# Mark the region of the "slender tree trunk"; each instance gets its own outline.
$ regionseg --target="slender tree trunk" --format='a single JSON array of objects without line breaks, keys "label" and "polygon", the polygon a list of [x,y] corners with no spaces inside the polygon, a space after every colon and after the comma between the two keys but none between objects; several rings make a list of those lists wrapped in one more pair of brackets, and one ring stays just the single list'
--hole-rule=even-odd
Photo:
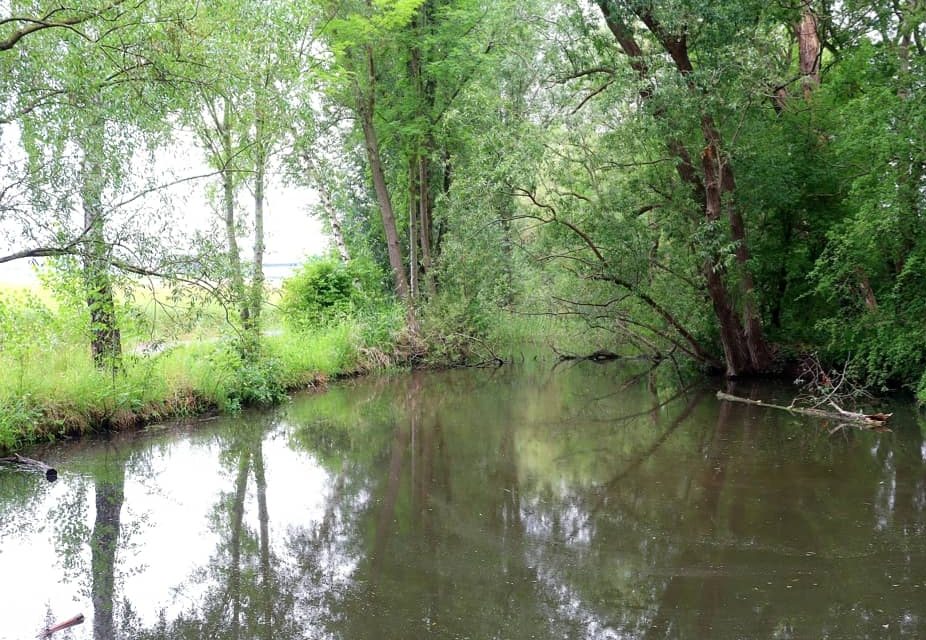
[{"label": "slender tree trunk", "polygon": [[[431,131],[426,131],[420,141],[421,146],[412,157],[410,175],[415,174],[417,209],[414,213],[419,227],[416,231],[420,248],[420,264],[428,294],[432,297],[436,291],[436,285],[432,271],[432,192],[431,183],[432,177],[429,167],[430,157],[433,145]],[[418,111],[428,119],[429,123],[434,107],[434,83],[425,77],[422,66],[422,53],[420,47],[415,44],[410,51],[409,70],[418,103]],[[431,19],[432,3],[426,1],[420,8],[414,27],[418,41],[426,36],[426,30]]]},{"label": "slender tree trunk", "polygon": [[234,153],[231,128],[231,106],[229,100],[224,100],[221,136],[222,150],[225,163],[221,171],[223,194],[224,222],[231,274],[232,289],[238,306],[240,319],[245,326],[249,324],[250,313],[246,288],[237,237],[237,228],[234,177],[231,164]]},{"label": "slender tree trunk", "polygon": [[348,262],[351,258],[346,242],[342,221],[334,203],[334,199],[323,178],[315,160],[307,153],[302,156],[307,166],[307,172],[319,195],[320,203],[326,219],[331,228],[335,245],[342,262]]},{"label": "slender tree trunk", "polygon": [[409,278],[410,294],[413,299],[418,298],[418,258],[417,254],[418,244],[418,226],[417,222],[419,205],[418,200],[418,177],[417,158],[413,155],[409,161],[409,199],[408,208],[409,216],[408,229],[409,237],[408,241],[409,251]]},{"label": "slender tree trunk", "polygon": [[96,513],[91,538],[91,560],[92,576],[91,597],[94,613],[93,632],[95,640],[112,640],[116,637],[114,619],[115,565],[120,529],[120,519],[124,498],[124,483],[125,471],[123,463],[119,463],[112,476],[96,480],[95,485],[95,509]]},{"label": "slender tree trunk", "polygon": [[403,260],[394,212],[379,149],[379,144],[374,124],[374,106],[375,76],[372,49],[368,46],[366,51],[368,82],[366,93],[358,87],[357,95],[359,112],[369,164],[386,237],[387,251],[397,293],[407,306],[407,326],[413,333],[417,333],[418,327]]},{"label": "slender tree trunk", "polygon": [[102,139],[105,134],[103,123],[95,123],[89,128],[88,135],[92,138],[84,146],[84,153],[81,165],[81,193],[84,227],[86,229],[83,260],[83,276],[90,321],[91,354],[96,368],[120,369],[122,352],[121,335],[116,316],[114,295],[109,270],[109,248],[105,235],[105,218],[102,201],[104,181],[98,157],[102,150]]},{"label": "slender tree trunk", "polygon": [[429,295],[433,296],[436,292],[436,284],[433,273],[432,246],[432,235],[433,231],[432,216],[432,203],[430,187],[431,176],[428,163],[428,157],[429,145],[427,145],[423,154],[418,157],[419,212],[421,257],[421,261],[425,279],[425,284]]},{"label": "slender tree trunk", "polygon": [[259,333],[259,321],[264,298],[264,289],[265,279],[263,267],[263,261],[265,250],[264,223],[265,180],[266,160],[262,151],[258,157],[254,181],[254,227],[253,268],[249,306],[250,322],[250,328],[255,334]]},{"label": "slender tree trunk", "polygon": [[387,251],[397,293],[404,300],[409,301],[409,287],[405,272],[394,213],[386,182],[375,131],[373,130],[372,116],[364,109],[361,115],[368,156],[376,194],[384,227],[387,245]]}]

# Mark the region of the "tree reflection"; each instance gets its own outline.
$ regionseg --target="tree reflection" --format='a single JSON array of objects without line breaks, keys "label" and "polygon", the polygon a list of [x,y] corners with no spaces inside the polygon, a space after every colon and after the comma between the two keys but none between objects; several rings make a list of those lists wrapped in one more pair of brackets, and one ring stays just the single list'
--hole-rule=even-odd
[{"label": "tree reflection", "polygon": [[[216,548],[178,591],[196,600],[188,608],[126,637],[242,639],[464,637],[756,637],[877,635],[886,622],[900,636],[922,634],[926,621],[917,617],[915,584],[925,584],[923,534],[926,527],[923,438],[920,430],[832,437],[812,423],[715,401],[708,392],[671,386],[649,372],[579,367],[554,373],[502,372],[492,379],[471,371],[407,376],[388,383],[363,384],[294,403],[278,427],[241,418],[217,435],[224,490],[210,513]],[[93,529],[94,605],[113,601],[113,574],[105,571],[119,560],[111,533],[119,530],[123,475],[94,477],[98,507]],[[274,474],[281,436],[323,477],[317,510],[295,514]]]},{"label": "tree reflection", "polygon": [[92,576],[91,597],[93,609],[93,630],[94,640],[111,640],[116,638],[116,628],[114,622],[114,614],[117,549],[120,535],[120,517],[124,500],[125,464],[120,461],[114,461],[99,471],[94,480],[95,508],[95,518],[90,542],[91,550],[91,566]]},{"label": "tree reflection", "polygon": [[[207,567],[193,573],[190,583],[206,583],[207,589],[197,603],[169,622],[165,620],[154,629],[136,631],[138,638],[226,638],[230,639],[259,638],[266,640],[295,637],[292,616],[292,584],[287,582],[282,564],[273,551],[270,536],[270,514],[264,456],[264,439],[266,432],[266,422],[239,420],[230,428],[220,456],[233,481],[231,491],[223,494],[213,510],[213,528],[217,536],[217,548]],[[258,526],[253,530],[246,524],[249,508],[256,504]],[[253,477],[253,502],[249,485]]]}]

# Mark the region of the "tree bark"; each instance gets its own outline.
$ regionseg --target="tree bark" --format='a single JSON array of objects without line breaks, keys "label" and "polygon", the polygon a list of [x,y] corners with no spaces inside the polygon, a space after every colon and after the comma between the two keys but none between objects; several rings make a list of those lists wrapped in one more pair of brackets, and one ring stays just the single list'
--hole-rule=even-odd
[{"label": "tree bark", "polygon": [[121,335],[116,316],[114,295],[109,270],[110,261],[109,257],[110,249],[105,236],[105,217],[102,200],[105,179],[99,162],[105,133],[103,121],[88,126],[87,139],[83,145],[83,157],[81,163],[81,194],[84,228],[83,274],[88,308],[90,315],[90,329],[91,351],[94,364],[98,368],[120,369],[122,352]]},{"label": "tree bark", "polygon": [[801,7],[801,18],[794,26],[794,32],[798,42],[799,64],[803,94],[805,100],[810,100],[814,89],[820,84],[820,61],[822,48],[818,30],[819,22],[816,14],[813,9],[812,0],[804,0]]}]

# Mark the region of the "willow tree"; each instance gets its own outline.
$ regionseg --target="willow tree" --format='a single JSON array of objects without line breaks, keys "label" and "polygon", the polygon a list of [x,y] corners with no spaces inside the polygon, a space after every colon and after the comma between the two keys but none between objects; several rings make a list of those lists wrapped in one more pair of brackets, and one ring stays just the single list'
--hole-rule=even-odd
[{"label": "willow tree", "polygon": [[174,36],[183,19],[182,8],[169,2],[145,2],[124,6],[122,2],[90,3],[76,10],[52,4],[44,8],[13,2],[11,18],[2,20],[3,28],[14,27],[3,42],[4,89],[3,121],[18,131],[28,162],[12,167],[29,194],[13,207],[10,223],[21,227],[21,239],[34,246],[8,255],[4,259],[49,256],[78,256],[84,297],[88,309],[91,353],[96,366],[119,368],[121,341],[114,300],[112,274],[115,265],[128,266],[130,261],[116,255],[115,247],[121,247],[123,255],[142,248],[150,238],[119,203],[127,202],[126,193],[143,181],[133,166],[139,153],[163,135],[163,117],[168,107],[172,76],[166,71],[176,52]]},{"label": "willow tree", "polygon": [[[674,158],[679,179],[690,188],[693,200],[699,208],[704,226],[722,229],[732,242],[738,272],[736,297],[724,275],[725,265],[716,250],[705,257],[701,271],[718,324],[727,375],[735,376],[766,371],[771,363],[771,353],[765,337],[749,261],[749,247],[743,215],[736,202],[735,168],[724,136],[713,114],[709,85],[704,82],[711,70],[696,70],[692,46],[692,23],[701,19],[693,12],[664,15],[655,4],[598,0],[597,4],[617,47],[639,80],[639,99],[657,119],[666,117],[667,112],[658,106],[650,106],[659,83],[666,73],[665,61],[689,94],[688,105],[700,128],[701,144],[692,152],[691,143],[671,133],[665,139],[666,151]],[[710,61],[711,55],[707,51],[705,58]]]}]

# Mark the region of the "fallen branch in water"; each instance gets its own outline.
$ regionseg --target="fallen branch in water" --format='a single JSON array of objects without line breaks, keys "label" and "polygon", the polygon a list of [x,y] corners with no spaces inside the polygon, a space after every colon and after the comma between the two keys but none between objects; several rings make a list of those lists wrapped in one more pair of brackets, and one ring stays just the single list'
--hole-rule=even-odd
[{"label": "fallen branch in water", "polygon": [[587,360],[597,362],[604,362],[616,360],[621,358],[621,356],[615,353],[605,350],[599,350],[587,355],[580,355],[561,352],[554,347],[551,348],[558,357],[560,361]]},{"label": "fallen branch in water", "polygon": [[83,614],[78,614],[78,615],[68,620],[64,621],[46,629],[36,636],[38,638],[45,639],[50,638],[52,634],[83,623],[85,619]]},{"label": "fallen branch in water", "polygon": [[8,464],[38,471],[44,474],[48,482],[53,482],[57,480],[57,470],[43,462],[21,456],[19,454],[15,454],[11,457],[0,458],[0,464]]},{"label": "fallen branch in water", "polygon": [[829,404],[834,408],[834,412],[815,408],[805,408],[793,406],[786,406],[767,403],[760,400],[754,400],[729,394],[719,390],[716,395],[719,400],[742,403],[755,406],[759,406],[781,410],[796,414],[829,419],[852,423],[874,428],[884,428],[886,423],[892,414],[877,413],[869,414],[847,411],[832,402]]},{"label": "fallen branch in water", "polygon": [[469,368],[477,368],[500,367],[510,363],[498,356],[486,342],[475,336],[459,333],[451,333],[445,337],[458,337],[477,344],[481,346],[488,354],[489,358],[483,360],[478,362],[464,365]]}]

